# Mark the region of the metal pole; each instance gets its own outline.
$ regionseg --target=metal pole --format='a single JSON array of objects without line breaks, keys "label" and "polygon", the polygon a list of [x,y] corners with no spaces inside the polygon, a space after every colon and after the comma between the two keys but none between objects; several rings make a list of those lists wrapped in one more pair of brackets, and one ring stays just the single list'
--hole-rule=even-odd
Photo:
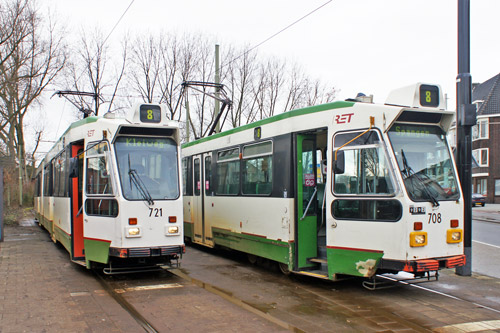
[{"label": "metal pole", "polygon": [[469,277],[472,273],[472,250],[471,246],[472,242],[472,207],[471,203],[472,187],[472,176],[471,171],[472,151],[471,128],[476,122],[476,116],[475,105],[471,105],[471,86],[470,63],[470,0],[458,0],[458,65],[456,111],[457,137],[457,166],[463,193],[464,211],[464,253],[466,257],[466,266],[456,268],[456,274]]},{"label": "metal pole", "polygon": [[185,107],[186,109],[186,142],[189,142],[190,140],[190,116],[189,103],[187,97],[187,93],[186,95]]},{"label": "metal pole", "polygon": [[[216,84],[220,84],[220,73],[219,52],[219,46],[217,43],[215,46],[215,82]],[[215,110],[214,119],[217,119],[217,116],[219,112],[220,107],[220,103],[218,99],[220,99],[220,88],[218,87],[216,88],[215,97],[216,95],[215,104]],[[216,132],[219,133],[220,131],[220,124],[221,123],[217,122],[216,127]]]},{"label": "metal pole", "polygon": [[3,242],[4,240],[4,232],[3,213],[3,191],[4,187],[3,174],[3,169],[4,168],[0,167],[0,242]]},{"label": "metal pole", "polygon": [[21,150],[22,150],[20,145],[18,154],[19,156],[19,206],[22,207],[23,203],[23,184],[22,169]]}]

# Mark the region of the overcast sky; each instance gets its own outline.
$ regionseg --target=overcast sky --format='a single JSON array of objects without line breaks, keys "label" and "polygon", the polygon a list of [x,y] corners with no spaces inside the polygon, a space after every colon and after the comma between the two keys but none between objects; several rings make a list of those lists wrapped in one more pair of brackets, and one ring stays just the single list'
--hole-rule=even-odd
[{"label": "overcast sky", "polygon": [[[356,96],[358,92],[374,95],[375,102],[382,103],[392,89],[418,82],[440,84],[449,97],[448,108],[455,109],[455,81],[457,73],[457,0],[332,0],[265,0],[240,1],[230,0],[214,0],[210,1],[194,0],[171,1],[161,0],[135,0],[111,36],[110,43],[119,42],[125,32],[138,32],[179,31],[200,32],[215,37],[222,50],[225,44],[239,46],[254,46],[327,2],[323,7],[257,48],[260,55],[284,58],[299,63],[311,77],[318,78],[340,90],[338,100]],[[473,82],[482,82],[499,73],[500,0],[471,0],[471,73]],[[83,28],[91,29],[98,25],[106,35],[110,32],[132,1],[128,0],[93,0],[79,1],[57,0],[39,0],[40,7],[50,7],[75,34]],[[63,125],[58,131],[59,136],[68,125]]]}]

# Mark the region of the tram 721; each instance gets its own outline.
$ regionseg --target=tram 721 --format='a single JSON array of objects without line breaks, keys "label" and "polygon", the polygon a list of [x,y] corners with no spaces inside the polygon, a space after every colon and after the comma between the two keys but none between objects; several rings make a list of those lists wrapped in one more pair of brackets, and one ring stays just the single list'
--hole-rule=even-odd
[{"label": "tram 721", "polygon": [[167,119],[165,105],[141,104],[132,108],[125,117],[119,118],[110,112],[101,117],[88,117],[72,124],[51,149],[38,167],[36,177],[35,204],[36,217],[40,224],[48,230],[54,242],[60,242],[70,254],[71,260],[84,265],[88,268],[101,267],[109,274],[142,270],[154,269],[162,265],[177,263],[184,251],[182,205],[182,196],[180,192],[180,140],[178,123]]},{"label": "tram 721", "polygon": [[466,264],[463,252],[463,200],[455,166],[446,136],[454,118],[454,112],[445,111],[440,86],[417,84],[391,92],[384,106],[356,101],[341,101],[290,111],[183,145],[182,150],[185,237],[193,242],[210,247],[222,247],[246,252],[252,261],[262,257],[279,263],[281,270],[334,280],[344,275],[372,277],[377,273],[394,273],[405,271],[420,277],[443,268],[457,267]]}]

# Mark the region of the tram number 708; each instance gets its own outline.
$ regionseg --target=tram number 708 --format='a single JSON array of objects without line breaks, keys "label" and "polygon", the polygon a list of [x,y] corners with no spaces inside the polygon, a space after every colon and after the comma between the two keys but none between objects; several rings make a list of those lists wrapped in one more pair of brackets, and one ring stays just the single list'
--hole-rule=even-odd
[{"label": "tram number 708", "polygon": [[429,218],[428,223],[428,224],[433,223],[441,223],[441,213],[428,213]]},{"label": "tram number 708", "polygon": [[149,208],[149,217],[162,217],[162,208]]}]

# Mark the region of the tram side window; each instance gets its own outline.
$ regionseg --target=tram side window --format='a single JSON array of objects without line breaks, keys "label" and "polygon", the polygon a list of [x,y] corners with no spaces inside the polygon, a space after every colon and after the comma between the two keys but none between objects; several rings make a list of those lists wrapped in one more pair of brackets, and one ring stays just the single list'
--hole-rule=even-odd
[{"label": "tram side window", "polygon": [[114,199],[87,199],[85,202],[85,212],[89,215],[109,217],[114,217],[118,216],[118,202]]},{"label": "tram side window", "polygon": [[270,195],[272,190],[272,142],[271,141],[249,145],[243,147],[243,164],[242,187],[242,191],[244,195]]},{"label": "tram side window", "polygon": [[192,179],[191,157],[186,157],[182,159],[182,171],[183,191],[183,195],[188,196],[193,196]]},{"label": "tram side window", "polygon": [[54,180],[54,196],[59,197],[63,197],[67,196],[67,192],[66,188],[67,182],[66,159],[66,155],[64,151],[53,160]]},{"label": "tram side window", "polygon": [[87,152],[86,181],[86,193],[90,195],[108,195],[113,193],[112,185],[110,175],[109,166],[107,161],[106,152],[109,151],[107,142],[101,142],[91,147]]},{"label": "tram side window", "polygon": [[36,177],[35,182],[34,195],[35,197],[39,197],[41,196],[40,185],[41,180],[40,179],[40,175],[39,173]]},{"label": "tram side window", "polygon": [[[342,148],[344,155],[344,172],[340,174],[335,174],[334,183],[334,194],[367,195],[390,195],[395,192],[390,172],[389,164],[384,147],[379,143],[381,142],[376,131],[370,131]],[[355,132],[353,133],[345,133],[336,135],[334,139],[334,144],[335,148],[340,147],[354,138],[362,132]]]},{"label": "tram side window", "polygon": [[200,160],[199,158],[195,158],[194,161],[194,168],[193,166],[194,172],[194,182],[195,186],[194,193],[195,196],[199,196],[201,192],[201,186],[200,167]]},{"label": "tram side window", "polygon": [[206,156],[205,159],[205,165],[204,163],[205,169],[205,174],[204,172],[205,180],[205,195],[210,196],[212,192],[211,191],[211,156]]},{"label": "tram side window", "polygon": [[44,196],[52,196],[53,192],[53,183],[52,168],[52,164],[50,163],[45,166],[43,173],[44,182],[43,187],[43,192]]},{"label": "tram side window", "polygon": [[[341,147],[344,155],[344,173],[334,173],[334,194],[338,196],[355,196],[335,200],[332,204],[331,209],[332,214],[335,218],[362,221],[395,222],[401,218],[402,212],[402,206],[398,200],[378,199],[382,197],[392,196],[395,191],[386,152],[376,131],[371,131],[366,133],[356,132],[337,134],[334,139],[334,150],[331,154],[335,154],[335,150]],[[357,196],[365,196],[361,200]]]},{"label": "tram side window", "polygon": [[234,148],[228,150],[217,152],[217,162],[216,173],[217,175],[216,192],[217,195],[236,195],[239,193],[240,171],[239,152],[239,148]]}]

